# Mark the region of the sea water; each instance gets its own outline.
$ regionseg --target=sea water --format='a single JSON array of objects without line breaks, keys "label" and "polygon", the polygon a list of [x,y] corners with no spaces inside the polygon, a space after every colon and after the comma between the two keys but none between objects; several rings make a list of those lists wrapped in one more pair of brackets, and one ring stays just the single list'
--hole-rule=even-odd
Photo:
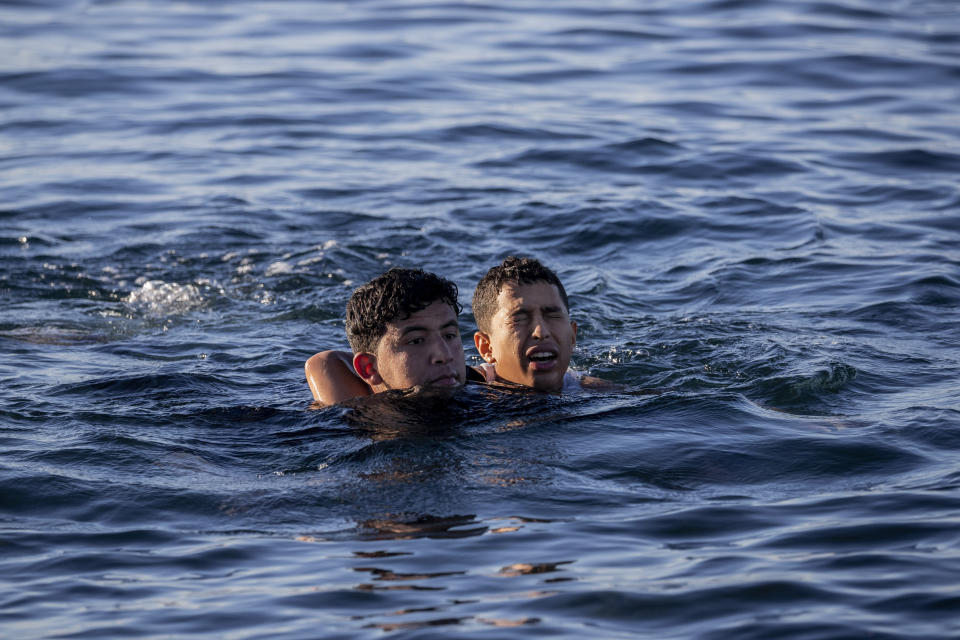
[{"label": "sea water", "polygon": [[[422,0],[309,1],[8,0],[0,4],[0,635],[11,638],[379,638],[383,637],[756,638],[947,638],[960,636],[960,9],[953,0],[656,0],[431,2]],[[464,348],[473,363],[471,291],[485,270],[509,254],[538,256],[564,280],[579,331],[573,366],[623,386],[613,391],[551,396],[469,386],[455,402],[408,422],[397,410],[363,415],[348,407],[312,409],[302,363],[319,349],[346,348],[342,310],[353,288],[392,266],[425,267],[459,284]]]}]

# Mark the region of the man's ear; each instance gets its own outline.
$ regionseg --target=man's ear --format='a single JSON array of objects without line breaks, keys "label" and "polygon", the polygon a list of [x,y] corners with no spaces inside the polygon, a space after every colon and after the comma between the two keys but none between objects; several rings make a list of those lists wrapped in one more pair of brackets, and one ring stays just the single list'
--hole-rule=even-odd
[{"label": "man's ear", "polygon": [[474,341],[477,351],[484,360],[489,363],[495,363],[489,336],[481,331],[477,331],[474,335]]},{"label": "man's ear", "polygon": [[574,346],[576,345],[577,335],[577,324],[575,321],[571,321],[572,335],[572,345]]},{"label": "man's ear", "polygon": [[373,354],[363,352],[355,355],[353,359],[353,365],[356,372],[366,383],[372,387],[381,384],[383,381],[377,369],[376,358]]}]

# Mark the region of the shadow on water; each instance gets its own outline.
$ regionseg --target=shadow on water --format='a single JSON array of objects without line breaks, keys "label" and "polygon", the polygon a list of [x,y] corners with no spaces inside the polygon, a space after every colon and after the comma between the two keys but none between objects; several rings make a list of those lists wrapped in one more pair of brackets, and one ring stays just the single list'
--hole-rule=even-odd
[{"label": "shadow on water", "polygon": [[557,394],[543,393],[509,384],[492,385],[469,383],[454,392],[417,387],[406,390],[397,390],[349,400],[337,405],[344,411],[342,417],[347,423],[375,441],[424,437],[440,438],[471,434],[476,428],[500,430],[525,426],[548,418],[553,414],[547,410],[552,407],[555,413],[564,400]]}]

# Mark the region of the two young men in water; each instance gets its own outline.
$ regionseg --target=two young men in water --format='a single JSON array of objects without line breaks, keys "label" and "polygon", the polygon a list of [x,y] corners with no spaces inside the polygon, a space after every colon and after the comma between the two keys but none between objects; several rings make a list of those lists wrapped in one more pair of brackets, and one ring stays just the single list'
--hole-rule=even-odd
[{"label": "two young men in water", "polygon": [[452,393],[469,379],[485,382],[506,382],[546,391],[559,391],[570,382],[569,362],[576,339],[576,323],[570,320],[567,294],[555,273],[534,259],[509,257],[489,270],[478,284],[472,302],[478,329],[474,336],[475,347],[485,362],[477,368],[466,367],[457,320],[460,311],[455,284],[438,276],[418,270],[392,269],[355,290],[347,306],[346,328],[353,355],[327,350],[310,357],[305,366],[306,378],[316,401],[330,405],[356,396],[418,386]]}]

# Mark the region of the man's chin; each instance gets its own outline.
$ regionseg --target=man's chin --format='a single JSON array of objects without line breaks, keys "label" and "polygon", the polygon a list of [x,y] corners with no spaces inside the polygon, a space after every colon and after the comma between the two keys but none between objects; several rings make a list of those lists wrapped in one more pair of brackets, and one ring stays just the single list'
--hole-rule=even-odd
[{"label": "man's chin", "polygon": [[543,374],[531,376],[531,382],[528,386],[541,391],[558,392],[562,390],[563,386],[563,375],[558,375],[551,373],[551,375],[547,375]]}]

